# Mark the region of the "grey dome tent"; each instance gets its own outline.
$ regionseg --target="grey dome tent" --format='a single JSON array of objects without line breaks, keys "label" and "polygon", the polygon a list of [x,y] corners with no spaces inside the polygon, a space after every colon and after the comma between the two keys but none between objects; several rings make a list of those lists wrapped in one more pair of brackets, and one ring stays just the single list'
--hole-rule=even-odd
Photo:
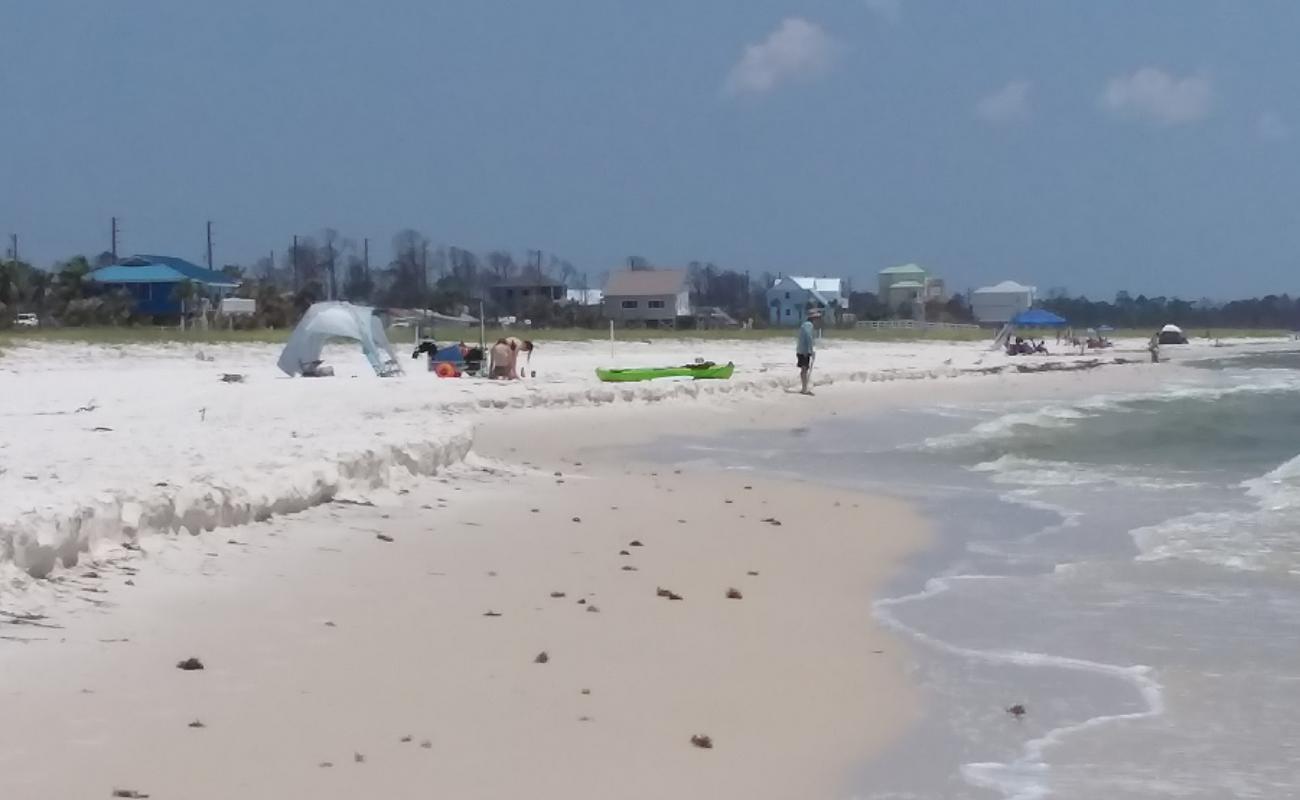
[{"label": "grey dome tent", "polygon": [[365,356],[378,375],[385,377],[402,373],[402,369],[385,334],[383,325],[372,307],[354,305],[344,302],[320,302],[312,305],[291,335],[277,363],[280,369],[290,376],[326,374],[319,371],[323,346],[331,339],[350,339],[359,343]]},{"label": "grey dome tent", "polygon": [[1157,340],[1159,344],[1166,345],[1187,344],[1188,341],[1182,329],[1175,325],[1170,324],[1165,326],[1157,333]]}]

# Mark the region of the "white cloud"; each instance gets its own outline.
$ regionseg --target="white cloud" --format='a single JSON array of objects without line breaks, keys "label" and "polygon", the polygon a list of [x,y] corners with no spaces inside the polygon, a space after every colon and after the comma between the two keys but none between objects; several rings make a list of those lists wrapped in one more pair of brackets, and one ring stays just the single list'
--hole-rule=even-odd
[{"label": "white cloud", "polygon": [[998,90],[982,98],[977,102],[975,110],[977,117],[991,125],[1010,125],[1026,121],[1031,114],[1030,97],[1032,83],[1026,80],[1013,80]]},{"label": "white cloud", "polygon": [[1191,123],[1204,119],[1210,112],[1213,101],[1213,90],[1210,80],[1203,76],[1177,77],[1157,68],[1145,67],[1131,74],[1114,78],[1107,85],[1100,98],[1100,107],[1116,115],[1147,120],[1160,125],[1175,125]]},{"label": "white cloud", "polygon": [[866,7],[872,12],[883,19],[891,23],[896,23],[900,21],[902,10],[902,0],[864,0]]},{"label": "white cloud", "polygon": [[1274,142],[1288,139],[1291,134],[1291,129],[1281,115],[1274,111],[1266,111],[1260,115],[1256,123],[1256,132],[1261,139]]},{"label": "white cloud", "polygon": [[726,91],[736,95],[765,93],[791,82],[812,79],[826,72],[834,61],[840,47],[821,27],[801,18],[786,18],[763,42],[748,45],[739,61],[732,69],[726,80]]}]

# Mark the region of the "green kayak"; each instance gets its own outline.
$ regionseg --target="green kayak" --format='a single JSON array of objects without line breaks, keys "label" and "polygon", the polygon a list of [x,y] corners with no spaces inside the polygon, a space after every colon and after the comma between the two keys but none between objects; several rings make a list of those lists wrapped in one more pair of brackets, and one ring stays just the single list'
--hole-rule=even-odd
[{"label": "green kayak", "polygon": [[718,379],[725,380],[731,378],[734,371],[734,364],[730,362],[722,366],[711,362],[674,367],[615,369],[596,368],[597,378],[603,382],[634,382],[673,377],[674,378],[687,377],[695,379]]}]

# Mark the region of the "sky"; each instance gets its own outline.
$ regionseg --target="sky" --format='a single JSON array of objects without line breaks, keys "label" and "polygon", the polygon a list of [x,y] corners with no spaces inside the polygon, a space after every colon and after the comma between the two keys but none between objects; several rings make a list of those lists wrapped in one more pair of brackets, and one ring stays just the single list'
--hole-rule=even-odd
[{"label": "sky", "polygon": [[663,267],[700,259],[740,271],[847,276],[866,289],[882,267],[917,261],[960,290],[1008,279],[1105,298],[1117,291],[1223,299],[1273,292],[1300,293],[1300,64],[1300,4],[1289,0],[946,0],[374,0],[0,0],[0,234],[18,233],[22,257],[40,264],[108,249],[110,216],[120,217],[121,253],[160,253],[202,261],[205,223],[213,221],[217,263],[247,263],[329,226],[354,239],[370,237],[376,262],[388,258],[393,233],[413,227],[444,246],[550,252],[595,276],[638,254]]}]

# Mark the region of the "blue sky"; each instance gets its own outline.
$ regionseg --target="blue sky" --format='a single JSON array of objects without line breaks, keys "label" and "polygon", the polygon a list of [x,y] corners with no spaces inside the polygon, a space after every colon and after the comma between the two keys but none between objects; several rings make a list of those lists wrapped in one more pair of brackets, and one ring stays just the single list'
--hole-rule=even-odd
[{"label": "blue sky", "polygon": [[1300,290],[1300,47],[1300,4],[1286,0],[1037,0],[964,2],[928,0],[375,0],[0,0],[0,233],[19,232],[24,256],[40,262],[107,249],[109,216],[121,217],[123,251],[202,256],[204,221],[215,223],[218,262],[246,262],[330,225],[351,238],[369,236],[382,259],[396,230],[413,226],[441,245],[555,252],[594,276],[635,253],[667,266],[698,258],[736,269],[850,275],[862,285],[883,266],[917,260],[962,289],[1008,278],[1105,296],[1117,290],[1219,297]]}]

